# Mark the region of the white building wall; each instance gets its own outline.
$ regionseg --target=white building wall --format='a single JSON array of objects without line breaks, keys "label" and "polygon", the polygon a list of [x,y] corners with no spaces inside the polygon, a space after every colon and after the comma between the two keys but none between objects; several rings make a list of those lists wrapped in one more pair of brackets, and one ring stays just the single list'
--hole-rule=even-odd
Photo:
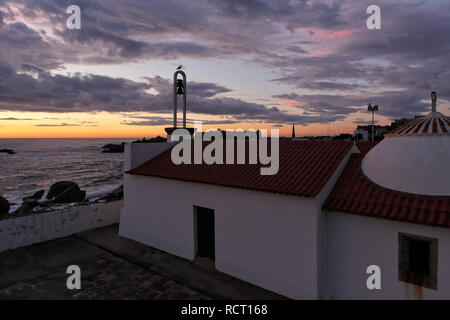
[{"label": "white building wall", "polygon": [[125,143],[124,150],[124,172],[135,168],[150,160],[156,156],[170,148],[172,146],[176,144],[175,142],[168,142],[170,143],[162,142],[156,143]]},{"label": "white building wall", "polygon": [[319,276],[317,285],[320,299],[323,299],[324,295],[324,289],[326,278],[327,258],[326,253],[327,231],[327,222],[325,212],[321,209],[324,203],[332,191],[342,173],[351,157],[352,154],[356,153],[360,153],[360,151],[355,144],[354,144],[325,185],[315,199],[316,205],[316,210],[319,222],[317,225],[318,230],[317,232],[320,252],[318,255],[318,270]]},{"label": "white building wall", "polygon": [[318,216],[314,198],[304,198],[210,185],[126,174],[124,178],[125,192],[125,206],[122,211],[119,234],[162,250],[191,260],[195,258],[194,205],[215,210],[215,222],[216,268],[223,272],[292,298],[303,299],[318,299],[317,279],[318,275]]},{"label": "white building wall", "polygon": [[[416,299],[420,297],[424,299],[450,299],[450,274],[449,270],[450,262],[450,230],[448,229],[395,221],[334,212],[326,212],[327,222],[327,238],[326,253],[327,257],[326,288],[325,298],[334,299]],[[406,233],[438,239],[438,269],[437,290],[422,288],[398,280],[398,232]],[[378,265],[381,269],[381,290],[368,290],[366,284],[367,277],[366,270],[369,265]]]}]

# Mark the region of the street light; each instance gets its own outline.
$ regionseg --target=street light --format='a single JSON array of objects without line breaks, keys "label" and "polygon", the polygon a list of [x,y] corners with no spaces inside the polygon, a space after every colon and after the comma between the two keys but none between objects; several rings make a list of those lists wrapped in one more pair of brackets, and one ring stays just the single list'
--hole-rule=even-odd
[{"label": "street light", "polygon": [[373,105],[373,107],[371,103],[369,103],[368,107],[368,111],[371,111],[372,113],[372,141],[374,141],[374,112],[377,111],[378,111],[378,105]]}]

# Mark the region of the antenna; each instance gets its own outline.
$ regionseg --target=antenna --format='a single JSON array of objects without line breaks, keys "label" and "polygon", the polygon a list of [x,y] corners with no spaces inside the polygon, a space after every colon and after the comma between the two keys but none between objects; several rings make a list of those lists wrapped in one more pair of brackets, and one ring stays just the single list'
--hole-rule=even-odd
[{"label": "antenna", "polygon": [[378,105],[373,105],[373,107],[371,103],[369,103],[368,107],[368,111],[371,111],[372,113],[372,139],[370,140],[374,141],[374,112],[377,111],[378,111]]},{"label": "antenna", "polygon": [[432,91],[431,93],[432,105],[432,111],[433,113],[436,112],[436,108],[437,96],[436,91]]}]

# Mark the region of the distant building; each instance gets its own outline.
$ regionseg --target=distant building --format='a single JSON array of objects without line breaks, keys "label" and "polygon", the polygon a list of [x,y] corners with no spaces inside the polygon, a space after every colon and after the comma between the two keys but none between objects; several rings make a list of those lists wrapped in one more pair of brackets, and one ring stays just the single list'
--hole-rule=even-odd
[{"label": "distant building", "polygon": [[[403,118],[399,119],[396,119],[392,121],[390,125],[380,126],[382,125],[374,125],[374,140],[379,141],[383,139],[385,133],[393,130],[406,123],[411,121],[413,119],[407,118]],[[354,136],[355,140],[360,141],[372,141],[372,125],[358,125],[356,131],[355,129]],[[414,119],[423,118],[425,116],[415,116]]]},{"label": "distant building", "polygon": [[[325,141],[302,141],[280,140],[280,171],[274,176],[260,176],[259,171],[260,165],[174,165],[171,160],[171,147],[175,143],[126,144],[124,185],[125,195],[120,224],[120,235],[190,260],[201,257],[210,259],[218,270],[288,297],[298,299],[450,299],[450,169],[450,119],[434,110],[428,116],[407,122],[388,133],[382,142]],[[375,265],[381,271],[381,289],[368,289],[368,268]]]},{"label": "distant building", "polygon": [[[360,141],[371,141],[372,139],[372,125],[358,125],[356,130],[355,131],[354,136],[355,134],[355,140]],[[390,126],[386,125],[387,126],[375,125],[374,128],[374,140],[377,141],[381,140],[386,132],[390,129]]]}]

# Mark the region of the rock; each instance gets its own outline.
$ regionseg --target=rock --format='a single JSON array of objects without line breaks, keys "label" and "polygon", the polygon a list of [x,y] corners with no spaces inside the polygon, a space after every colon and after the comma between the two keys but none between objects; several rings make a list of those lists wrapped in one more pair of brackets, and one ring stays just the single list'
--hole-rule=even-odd
[{"label": "rock", "polygon": [[85,191],[80,190],[79,186],[75,184],[75,185],[67,189],[62,193],[54,198],[54,203],[67,203],[80,202],[84,200],[86,195]]},{"label": "rock", "polygon": [[39,201],[36,199],[29,197],[27,198],[29,199],[24,199],[21,206],[12,214],[25,214],[33,212],[33,208],[39,206]]},{"label": "rock", "polygon": [[124,151],[124,147],[125,143],[123,142],[120,144],[108,144],[102,147],[103,149],[102,153],[123,153]]},{"label": "rock", "polygon": [[49,199],[53,199],[53,203],[65,203],[80,202],[84,200],[87,192],[81,190],[77,184],[73,182],[67,181],[62,181],[55,183],[51,186],[46,198]]},{"label": "rock", "polygon": [[1,196],[0,197],[0,216],[7,215],[9,213],[10,207],[9,201]]},{"label": "rock", "polygon": [[14,154],[17,153],[13,150],[9,149],[0,149],[0,153]]},{"label": "rock", "polygon": [[103,202],[108,202],[112,201],[119,200],[123,199],[124,192],[123,191],[123,185],[120,186],[104,196],[98,199],[98,201]]},{"label": "rock", "polygon": [[145,137],[141,139],[133,141],[132,143],[154,143],[163,142],[167,142],[167,138],[161,137],[162,136],[158,136],[155,138],[146,139]]},{"label": "rock", "polygon": [[53,204],[53,200],[46,200],[48,199],[39,201],[39,206],[41,207],[45,207],[45,208],[49,207]]},{"label": "rock", "polygon": [[30,200],[28,199],[33,199],[37,200],[41,199],[43,195],[45,192],[45,190],[41,190],[36,192],[31,196],[28,196],[23,198],[23,201]]},{"label": "rock", "polygon": [[70,188],[74,186],[78,186],[75,182],[65,181],[61,181],[55,183],[51,186],[47,195],[46,199],[52,199],[60,195],[65,191]]},{"label": "rock", "polygon": [[31,213],[33,211],[33,207],[28,205],[24,202],[13,214],[14,215],[18,214],[22,214]]},{"label": "rock", "polygon": [[38,200],[34,199],[27,199],[23,201],[22,206],[27,206],[33,208],[38,206],[39,204]]}]

